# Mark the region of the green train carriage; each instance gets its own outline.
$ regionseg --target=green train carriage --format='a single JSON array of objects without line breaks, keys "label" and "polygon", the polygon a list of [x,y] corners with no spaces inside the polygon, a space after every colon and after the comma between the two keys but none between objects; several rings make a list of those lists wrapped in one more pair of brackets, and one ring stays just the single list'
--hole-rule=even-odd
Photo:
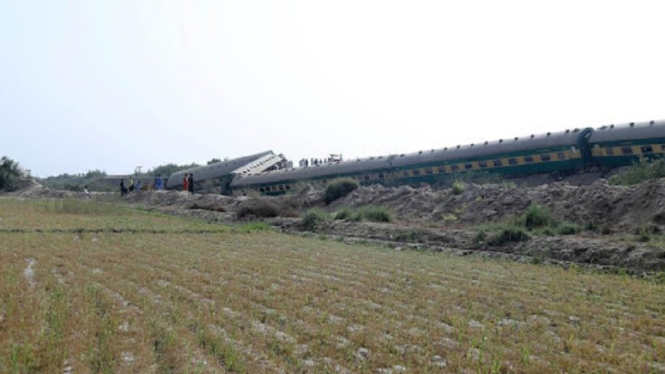
[{"label": "green train carriage", "polygon": [[385,183],[389,181],[393,184],[427,182],[432,183],[443,177],[466,172],[480,171],[505,175],[520,175],[558,171],[571,171],[581,169],[593,163],[588,141],[594,129],[586,128],[530,136],[522,138],[502,139],[497,141],[424,151],[408,154],[384,156],[330,163],[300,168],[236,177],[231,184],[232,191],[256,190],[262,194],[276,195],[288,192],[296,183],[304,181],[324,184],[331,180],[342,177],[355,178],[362,184]]},{"label": "green train carriage", "polygon": [[650,121],[648,122],[632,123],[617,125],[604,126],[595,130],[589,140],[589,144],[594,164],[601,167],[611,168],[616,167],[630,165],[641,157],[650,158],[661,157],[665,152],[665,121]]}]

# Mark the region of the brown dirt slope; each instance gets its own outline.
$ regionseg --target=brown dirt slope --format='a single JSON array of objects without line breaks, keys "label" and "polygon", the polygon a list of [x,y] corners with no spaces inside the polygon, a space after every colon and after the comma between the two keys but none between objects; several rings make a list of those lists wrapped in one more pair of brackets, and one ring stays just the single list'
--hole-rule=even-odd
[{"label": "brown dirt slope", "polygon": [[632,232],[643,227],[659,230],[665,229],[665,179],[649,180],[631,187],[610,185],[604,180],[600,180],[590,185],[582,186],[574,186],[564,182],[525,188],[516,188],[502,184],[482,185],[468,184],[461,194],[456,195],[450,190],[434,190],[428,187],[416,188],[405,186],[389,188],[377,185],[362,188],[355,191],[346,197],[332,203],[327,209],[334,210],[346,205],[353,208],[368,205],[381,205],[392,211],[397,220],[413,222],[439,222],[450,218],[463,224],[478,224],[498,221],[520,214],[531,204],[537,204],[548,208],[557,220],[574,222],[583,225],[591,221],[597,227],[608,227],[617,232]]}]

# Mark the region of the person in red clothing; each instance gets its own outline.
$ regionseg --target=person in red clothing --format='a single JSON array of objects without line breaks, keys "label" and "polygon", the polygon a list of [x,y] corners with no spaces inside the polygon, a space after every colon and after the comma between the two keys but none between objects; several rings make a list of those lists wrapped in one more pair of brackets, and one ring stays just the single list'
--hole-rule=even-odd
[{"label": "person in red clothing", "polygon": [[189,191],[188,184],[188,175],[189,174],[185,173],[183,179],[183,191]]}]

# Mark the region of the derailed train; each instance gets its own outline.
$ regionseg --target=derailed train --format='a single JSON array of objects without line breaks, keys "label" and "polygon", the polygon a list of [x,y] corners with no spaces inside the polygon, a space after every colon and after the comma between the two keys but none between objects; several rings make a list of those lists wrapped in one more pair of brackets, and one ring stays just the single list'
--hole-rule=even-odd
[{"label": "derailed train", "polygon": [[407,154],[372,157],[363,159],[326,163],[314,166],[269,171],[265,172],[224,175],[207,173],[211,179],[228,177],[231,182],[221,189],[234,194],[245,193],[251,189],[267,195],[284,194],[293,188],[294,184],[304,181],[324,184],[339,177],[348,177],[356,179],[362,184],[386,183],[395,184],[411,184],[421,182],[434,182],[438,179],[453,176],[457,173],[480,172],[497,173],[505,175],[522,175],[540,173],[579,171],[593,167],[612,167],[629,165],[640,157],[656,157],[665,154],[665,121],[651,121],[646,122],[604,126],[596,129],[587,128],[505,139],[496,141],[430,150]]}]

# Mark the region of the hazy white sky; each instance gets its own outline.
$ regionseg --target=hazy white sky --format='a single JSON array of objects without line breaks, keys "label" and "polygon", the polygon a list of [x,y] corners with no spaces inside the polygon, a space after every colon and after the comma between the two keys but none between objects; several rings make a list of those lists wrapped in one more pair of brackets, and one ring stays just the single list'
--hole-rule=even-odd
[{"label": "hazy white sky", "polygon": [[103,169],[110,173],[130,172],[138,165],[148,168],[164,163],[202,163],[214,157],[236,157],[271,149],[294,160],[342,152],[346,158],[407,152],[571,128],[665,118],[665,32],[661,26],[665,8],[663,1],[351,1],[161,1],[58,1],[0,0],[0,155],[8,155],[39,176]]}]

